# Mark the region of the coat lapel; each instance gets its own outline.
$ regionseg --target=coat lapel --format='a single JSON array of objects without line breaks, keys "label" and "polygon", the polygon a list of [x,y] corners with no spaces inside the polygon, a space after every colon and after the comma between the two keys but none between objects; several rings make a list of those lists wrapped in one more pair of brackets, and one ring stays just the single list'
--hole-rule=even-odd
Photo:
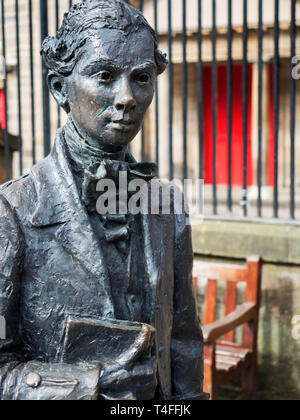
[{"label": "coat lapel", "polygon": [[[161,280],[160,274],[161,260],[161,253],[157,252],[159,244],[157,244],[158,237],[155,233],[155,229],[159,229],[160,221],[159,216],[142,215],[142,230],[144,246],[144,254],[145,272],[148,283],[147,303],[146,304],[149,311],[149,320],[150,324],[155,325],[155,319],[157,299],[158,297],[157,293],[159,284]],[[157,219],[155,224],[154,217]]]},{"label": "coat lapel", "polygon": [[170,347],[172,327],[173,320],[172,316],[173,310],[173,281],[174,277],[173,272],[173,252],[167,245],[171,236],[172,238],[172,216],[152,215],[142,215],[142,228],[144,244],[145,260],[145,273],[148,280],[147,307],[150,313],[150,324],[156,327],[156,351],[158,363],[159,381],[162,399],[171,399],[171,362]]},{"label": "coat lapel", "polygon": [[56,239],[61,246],[71,255],[73,259],[79,263],[88,275],[94,277],[99,286],[99,292],[102,297],[101,304],[103,317],[114,318],[114,308],[111,293],[109,277],[100,244],[95,235],[89,220],[87,212],[81,201],[66,153],[64,142],[61,129],[59,130],[57,136],[54,149],[49,157],[41,164],[34,167],[32,171],[36,188],[38,200],[38,205],[31,219],[31,224],[37,228],[42,228],[48,226],[61,225],[56,231]]},{"label": "coat lapel", "polygon": [[[161,292],[166,288],[173,293],[171,284],[166,284],[167,277],[173,277],[173,252],[169,244],[173,243],[172,239],[174,236],[174,215],[170,214],[161,215],[162,209],[160,205],[159,214],[141,214],[141,229],[143,241],[144,256],[145,272],[148,283],[148,290],[149,288],[147,307],[150,312],[150,323],[154,324],[157,317],[157,310],[164,310],[158,305],[163,304],[161,296]],[[149,203],[151,199],[152,188],[157,191],[157,186],[153,187],[153,182],[160,183],[156,180],[152,180],[149,184]],[[160,197],[160,202],[162,201]]]}]

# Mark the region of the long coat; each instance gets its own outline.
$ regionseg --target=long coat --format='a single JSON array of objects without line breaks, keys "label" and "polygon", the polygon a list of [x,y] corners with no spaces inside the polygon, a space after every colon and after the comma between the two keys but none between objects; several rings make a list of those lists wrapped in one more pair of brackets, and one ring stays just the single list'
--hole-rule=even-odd
[{"label": "long coat", "polygon": [[[91,226],[88,215],[79,195],[62,138],[59,130],[52,153],[33,168],[29,175],[3,185],[0,189],[0,315],[6,317],[6,340],[0,340],[0,399],[97,399],[97,390],[99,378],[99,367],[92,364],[63,365],[57,362],[66,320],[69,315],[89,316],[95,318],[115,318],[108,272],[101,247]],[[149,321],[156,329],[156,351],[158,362],[158,380],[161,399],[202,399],[202,335],[196,311],[192,280],[192,264],[191,229],[186,224],[185,215],[141,215],[141,225],[145,257],[144,262],[144,279],[147,290],[147,309],[149,313]]]}]

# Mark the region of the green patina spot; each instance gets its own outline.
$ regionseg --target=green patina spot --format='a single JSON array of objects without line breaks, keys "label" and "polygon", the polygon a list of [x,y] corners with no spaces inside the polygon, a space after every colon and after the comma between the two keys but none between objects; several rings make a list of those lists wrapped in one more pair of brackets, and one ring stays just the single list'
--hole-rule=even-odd
[{"label": "green patina spot", "polygon": [[109,106],[108,104],[104,104],[106,105],[97,113],[96,118],[101,116],[106,110]]}]

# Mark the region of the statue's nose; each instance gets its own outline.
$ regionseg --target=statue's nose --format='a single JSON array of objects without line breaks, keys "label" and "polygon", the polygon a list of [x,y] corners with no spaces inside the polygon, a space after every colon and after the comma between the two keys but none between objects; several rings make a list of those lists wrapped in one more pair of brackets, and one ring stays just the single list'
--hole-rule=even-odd
[{"label": "statue's nose", "polygon": [[115,108],[119,111],[128,112],[132,110],[136,107],[136,101],[133,94],[130,84],[130,83],[127,79],[123,79],[120,85],[118,94],[116,97],[115,104]]}]

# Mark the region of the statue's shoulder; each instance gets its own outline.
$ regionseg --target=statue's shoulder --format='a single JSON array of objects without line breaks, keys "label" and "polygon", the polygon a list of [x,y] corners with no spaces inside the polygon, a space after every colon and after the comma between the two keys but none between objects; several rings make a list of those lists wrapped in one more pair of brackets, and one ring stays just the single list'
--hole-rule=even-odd
[{"label": "statue's shoulder", "polygon": [[30,173],[29,173],[15,179],[13,179],[1,185],[0,186],[0,195],[8,195],[13,192],[15,192],[18,190],[23,190],[25,185],[29,183],[30,183]]},{"label": "statue's shoulder", "polygon": [[[30,174],[27,174],[18,178],[11,180],[0,186],[0,192],[1,212],[6,214],[8,211],[7,215],[12,212],[15,214],[25,213],[25,209],[31,201],[30,199],[33,192],[33,186],[30,178]],[[1,225],[1,230],[3,227]]]},{"label": "statue's shoulder", "polygon": [[34,203],[36,196],[36,189],[35,185],[33,172],[37,167],[41,166],[45,166],[45,159],[33,167],[30,172],[20,177],[11,180],[5,183],[0,186],[0,197],[6,201],[13,208],[21,212],[25,211],[30,203]]},{"label": "statue's shoulder", "polygon": [[7,197],[20,193],[28,195],[32,194],[32,190],[34,189],[34,173],[43,168],[47,171],[48,163],[47,164],[48,158],[46,158],[34,165],[30,172],[19,177],[11,180],[1,185],[0,186],[0,195]]},{"label": "statue's shoulder", "polygon": [[155,178],[148,184],[150,187],[148,191],[149,193],[149,199],[151,203],[151,209],[156,208],[156,210],[158,205],[160,214],[163,216],[175,215],[175,219],[178,215],[185,214],[184,207],[184,195],[178,183],[169,181],[165,179]]},{"label": "statue's shoulder", "polygon": [[173,189],[173,190],[180,191],[182,190],[182,188],[179,182],[174,182],[167,179],[155,177],[151,181],[152,186],[157,187]]},{"label": "statue's shoulder", "polygon": [[150,191],[160,191],[160,195],[165,194],[170,195],[171,201],[177,200],[178,198],[182,199],[183,198],[183,194],[182,187],[178,184],[180,183],[173,182],[166,179],[155,178],[151,180],[150,187]]}]

